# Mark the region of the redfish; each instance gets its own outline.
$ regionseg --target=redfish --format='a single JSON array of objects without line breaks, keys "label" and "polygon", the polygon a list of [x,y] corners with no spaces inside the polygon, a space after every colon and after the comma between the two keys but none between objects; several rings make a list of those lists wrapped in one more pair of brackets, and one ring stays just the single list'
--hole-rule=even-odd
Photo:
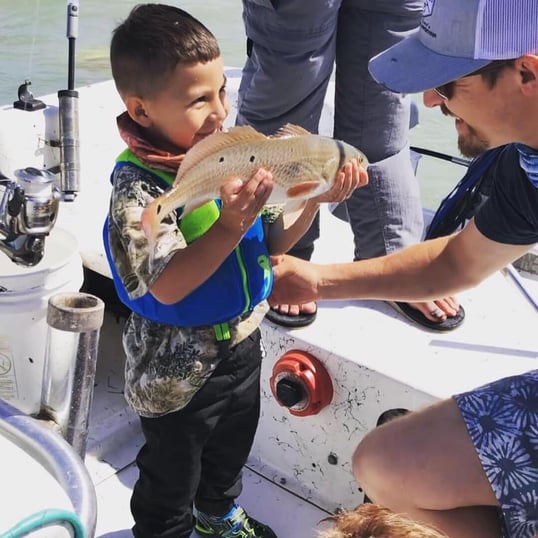
[{"label": "redfish", "polygon": [[337,174],[344,164],[354,158],[365,169],[369,162],[363,153],[349,144],[323,136],[311,134],[301,127],[288,124],[280,129],[275,135],[267,136],[248,126],[233,127],[226,132],[218,132],[210,135],[193,146],[184,157],[172,187],[154,200],[144,209],[141,220],[142,228],[151,245],[154,243],[159,223],[171,212],[181,207],[184,215],[203,204],[220,196],[220,189],[224,182],[233,177],[248,179],[260,167],[272,172],[274,187],[266,205],[297,203],[328,191],[333,185]]}]

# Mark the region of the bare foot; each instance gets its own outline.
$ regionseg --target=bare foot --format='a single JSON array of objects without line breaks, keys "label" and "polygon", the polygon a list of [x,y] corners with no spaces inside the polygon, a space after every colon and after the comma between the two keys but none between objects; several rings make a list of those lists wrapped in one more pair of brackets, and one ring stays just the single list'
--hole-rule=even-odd
[{"label": "bare foot", "polygon": [[272,310],[284,315],[295,316],[302,314],[314,314],[317,310],[317,306],[315,302],[310,302],[299,305],[294,305],[282,304],[272,308]]},{"label": "bare foot", "polygon": [[412,307],[418,310],[424,314],[424,316],[432,321],[443,322],[449,317],[453,317],[459,312],[459,301],[454,297],[450,296],[450,297],[422,303],[409,302],[408,304]]}]

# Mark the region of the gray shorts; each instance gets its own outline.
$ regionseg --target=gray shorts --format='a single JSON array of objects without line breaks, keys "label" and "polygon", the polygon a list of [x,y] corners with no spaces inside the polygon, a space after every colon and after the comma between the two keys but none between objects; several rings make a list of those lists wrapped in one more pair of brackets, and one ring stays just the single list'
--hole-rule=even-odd
[{"label": "gray shorts", "polygon": [[501,379],[473,390],[454,397],[461,412],[485,473],[500,504],[507,538],[530,538],[538,534],[538,369],[524,374]]}]

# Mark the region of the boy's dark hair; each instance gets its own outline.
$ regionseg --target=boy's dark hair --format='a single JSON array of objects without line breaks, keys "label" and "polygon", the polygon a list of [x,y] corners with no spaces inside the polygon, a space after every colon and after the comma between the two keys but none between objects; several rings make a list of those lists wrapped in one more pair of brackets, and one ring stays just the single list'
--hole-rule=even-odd
[{"label": "boy's dark hair", "polygon": [[112,73],[117,89],[121,96],[134,95],[147,98],[162,89],[178,64],[206,63],[220,57],[220,50],[216,38],[205,26],[187,12],[172,6],[161,4],[140,4],[133,8],[129,15],[113,32],[110,49],[110,58]]}]

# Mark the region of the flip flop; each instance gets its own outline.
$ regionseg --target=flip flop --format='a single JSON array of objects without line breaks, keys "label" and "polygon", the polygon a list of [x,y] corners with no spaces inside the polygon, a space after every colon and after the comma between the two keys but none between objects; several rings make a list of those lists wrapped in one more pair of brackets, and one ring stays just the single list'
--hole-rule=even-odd
[{"label": "flip flop", "polygon": [[433,321],[427,318],[423,313],[404,302],[386,302],[405,317],[423,327],[434,331],[445,332],[450,331],[461,325],[465,318],[465,309],[460,305],[459,309],[456,315],[452,317],[447,317],[445,321],[437,322]]},{"label": "flip flop", "polygon": [[298,328],[308,326],[315,321],[317,313],[317,307],[315,313],[301,313],[298,315],[283,314],[271,308],[264,317],[274,323],[289,328]]}]

